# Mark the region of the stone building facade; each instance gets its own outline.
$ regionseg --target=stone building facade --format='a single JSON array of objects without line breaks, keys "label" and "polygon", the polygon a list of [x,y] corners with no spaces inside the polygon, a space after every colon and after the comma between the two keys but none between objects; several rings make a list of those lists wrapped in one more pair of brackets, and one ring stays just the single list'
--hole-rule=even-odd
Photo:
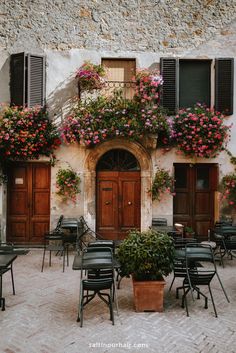
[{"label": "stone building facade", "polygon": [[[30,1],[24,0],[2,0],[0,6],[0,101],[6,105],[10,102],[10,55],[22,52],[46,56],[46,101],[51,118],[60,121],[68,110],[72,98],[78,94],[75,76],[76,69],[86,60],[99,64],[102,59],[135,59],[136,68],[144,68],[159,67],[161,57],[188,59],[210,60],[212,74],[214,69],[214,59],[219,58],[234,58],[236,54],[236,2],[225,0],[204,0],[200,1],[182,0],[133,0],[127,1],[67,0]],[[177,155],[175,148],[165,154],[159,149],[149,149],[140,143],[114,139],[101,144],[91,150],[79,145],[62,146],[57,152],[58,163],[50,171],[50,227],[54,226],[60,214],[70,217],[84,215],[91,227],[96,228],[97,211],[96,206],[96,164],[104,153],[112,149],[124,149],[132,153],[138,161],[141,169],[141,197],[140,223],[141,229],[147,229],[151,224],[153,217],[165,217],[169,225],[173,225],[173,196],[165,195],[161,202],[153,201],[149,192],[155,170],[159,166],[173,171],[176,163],[184,164],[199,163],[218,164],[219,178],[234,169],[225,151],[216,158],[210,159],[199,158],[195,160]],[[68,163],[81,175],[81,191],[76,203],[64,203],[56,196],[55,177],[60,166],[65,167]],[[3,185],[0,189],[0,210],[2,239],[7,239],[7,186]],[[233,124],[228,150],[236,156],[236,135],[235,112],[226,119],[227,125]],[[211,78],[211,105],[214,105],[214,74]],[[215,204],[214,211],[215,220],[219,215],[219,207]],[[39,160],[44,163],[45,158]]]}]

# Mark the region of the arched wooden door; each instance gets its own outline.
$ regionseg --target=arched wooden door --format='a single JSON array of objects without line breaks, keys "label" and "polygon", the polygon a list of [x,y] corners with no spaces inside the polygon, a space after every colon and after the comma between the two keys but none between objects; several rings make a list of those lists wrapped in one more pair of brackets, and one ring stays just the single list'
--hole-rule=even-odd
[{"label": "arched wooden door", "polygon": [[127,236],[127,232],[131,229],[140,229],[140,168],[137,160],[131,153],[125,150],[115,149],[104,154],[99,161],[97,167],[97,185],[96,212],[97,216],[96,227],[97,232],[107,239],[123,239]]}]

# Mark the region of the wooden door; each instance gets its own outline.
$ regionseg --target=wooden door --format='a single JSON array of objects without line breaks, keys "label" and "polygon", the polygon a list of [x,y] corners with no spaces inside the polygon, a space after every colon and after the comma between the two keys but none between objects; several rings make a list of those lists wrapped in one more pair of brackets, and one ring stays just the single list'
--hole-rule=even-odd
[{"label": "wooden door", "polygon": [[21,244],[25,243],[30,244],[42,244],[43,240],[44,234],[49,229],[50,215],[50,167],[48,164],[40,163],[18,163],[10,165],[8,179],[9,179],[8,188],[7,228],[7,240],[16,244]]},{"label": "wooden door", "polygon": [[181,223],[192,227],[199,238],[206,239],[208,230],[212,228],[214,224],[215,197],[215,193],[217,189],[218,181],[218,170],[217,165],[211,164],[175,164],[175,192],[176,194],[174,198],[174,223]]},{"label": "wooden door", "polygon": [[127,236],[127,232],[131,229],[140,229],[140,171],[131,172],[111,171],[99,171],[97,174],[97,232],[107,239],[123,239]]}]

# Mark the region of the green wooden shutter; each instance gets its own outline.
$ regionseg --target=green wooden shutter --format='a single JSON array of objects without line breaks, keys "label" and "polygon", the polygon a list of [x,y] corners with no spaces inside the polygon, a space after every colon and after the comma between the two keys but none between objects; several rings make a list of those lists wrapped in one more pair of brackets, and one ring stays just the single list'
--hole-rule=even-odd
[{"label": "green wooden shutter", "polygon": [[28,54],[28,63],[27,68],[28,66],[27,75],[27,106],[30,107],[37,105],[44,106],[45,104],[45,58],[42,56]]},{"label": "green wooden shutter", "polygon": [[26,77],[25,73],[26,63],[26,56],[24,52],[20,53],[19,53],[11,55],[10,64],[10,95],[11,105],[24,106],[25,104],[25,97]]},{"label": "green wooden shutter", "polygon": [[233,86],[234,64],[234,58],[219,58],[215,60],[215,109],[227,115],[233,115]]},{"label": "green wooden shutter", "polygon": [[175,114],[178,107],[178,94],[177,96],[178,88],[178,60],[174,58],[161,58],[160,61],[161,70],[161,74],[163,78],[163,87],[162,91],[161,102],[162,106],[168,110],[169,114]]},{"label": "green wooden shutter", "polygon": [[45,106],[45,59],[43,56],[27,54],[23,53],[18,53],[11,55],[10,68],[10,84],[11,104],[14,105],[25,106],[32,107],[36,105]]}]

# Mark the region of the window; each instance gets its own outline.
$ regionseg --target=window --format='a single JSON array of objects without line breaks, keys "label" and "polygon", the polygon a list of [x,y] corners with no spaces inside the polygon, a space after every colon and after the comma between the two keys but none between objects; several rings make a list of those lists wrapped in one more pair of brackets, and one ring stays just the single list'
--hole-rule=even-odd
[{"label": "window", "polygon": [[210,79],[211,61],[207,60],[179,60],[179,108],[185,108],[193,106],[197,102],[205,104],[210,108],[210,92],[211,94],[210,85]]},{"label": "window", "polygon": [[10,68],[10,84],[11,104],[15,105],[31,107],[36,105],[45,106],[45,58],[42,56],[23,53],[19,53],[11,55]]},{"label": "window", "polygon": [[111,94],[115,90],[120,90],[125,98],[132,99],[134,92],[134,83],[132,82],[132,78],[135,74],[136,70],[136,64],[135,59],[102,59],[102,64],[107,68],[108,74],[108,79],[109,83],[106,90],[106,94]]},{"label": "window", "polygon": [[[162,98],[162,103],[164,107],[168,109],[170,113],[174,114],[180,108],[184,108],[192,106],[197,102],[204,103],[208,106],[214,105],[215,109],[228,115],[233,114],[233,68],[234,62],[232,58],[223,58],[212,60],[184,59],[166,58],[161,58],[161,72],[164,80]],[[211,83],[215,79],[215,95],[214,102],[211,102],[211,92],[212,90]],[[214,65],[215,73],[215,78],[211,77],[211,73],[212,65]]]}]

